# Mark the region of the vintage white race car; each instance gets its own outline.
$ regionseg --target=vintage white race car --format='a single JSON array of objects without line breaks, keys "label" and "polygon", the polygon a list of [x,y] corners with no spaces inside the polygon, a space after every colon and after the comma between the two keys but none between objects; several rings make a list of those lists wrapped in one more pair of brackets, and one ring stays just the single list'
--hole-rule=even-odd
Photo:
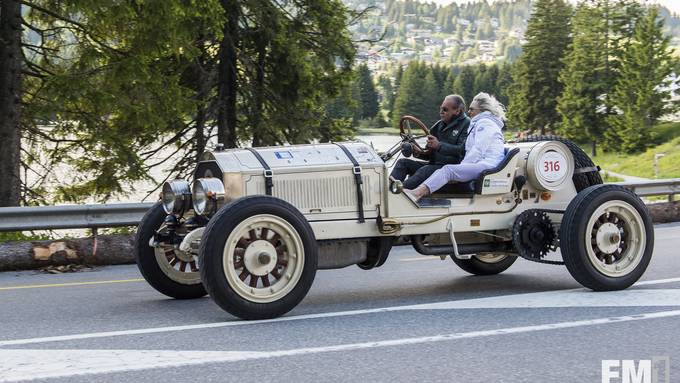
[{"label": "vintage white race car", "polygon": [[[181,179],[163,184],[162,199],[143,217],[136,235],[136,260],[143,277],[159,292],[178,299],[199,298],[207,293],[226,311],[245,320],[279,317],[296,306],[309,291],[318,269],[340,268],[355,264],[365,270],[383,265],[394,243],[409,243],[421,254],[450,258],[465,271],[479,275],[497,274],[507,269],[520,257],[542,263],[565,264],[572,276],[584,286],[597,291],[625,289],[639,279],[649,264],[653,250],[653,226],[646,207],[634,193],[618,185],[603,185],[597,168],[583,151],[571,142],[549,137],[532,137],[527,142],[507,143],[504,161],[472,182],[452,184],[416,204],[400,191],[398,183],[390,182],[388,162],[399,150],[399,145],[380,156],[369,144],[354,142],[223,150],[206,153],[195,168],[193,184]],[[402,142],[419,143],[410,126],[414,121],[427,135],[427,128],[412,117],[405,117],[401,123]],[[544,259],[546,255],[560,247],[562,261]]]}]

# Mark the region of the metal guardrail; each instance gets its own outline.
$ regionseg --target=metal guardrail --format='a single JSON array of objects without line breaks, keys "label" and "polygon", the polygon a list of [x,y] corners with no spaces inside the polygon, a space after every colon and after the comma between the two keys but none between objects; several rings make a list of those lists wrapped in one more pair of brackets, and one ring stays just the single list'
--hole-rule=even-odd
[{"label": "metal guardrail", "polygon": [[680,178],[675,179],[667,179],[653,180],[641,182],[622,182],[614,183],[625,187],[636,193],[640,197],[665,195],[669,195],[669,202],[675,194],[680,194]]},{"label": "metal guardrail", "polygon": [[137,225],[153,203],[122,203],[120,204],[101,204],[50,206],[24,207],[8,207],[0,208],[0,231],[48,230],[53,229],[60,229],[105,228]]},{"label": "metal guardrail", "polygon": [[[10,207],[0,208],[0,232],[7,231],[42,230],[59,229],[105,228],[137,225],[143,216],[154,203],[124,203],[122,204],[104,204],[22,207]],[[668,195],[670,201],[673,195],[680,194],[680,178],[674,179],[654,180],[642,182],[620,182],[616,184],[626,187],[642,197],[649,196]]]}]

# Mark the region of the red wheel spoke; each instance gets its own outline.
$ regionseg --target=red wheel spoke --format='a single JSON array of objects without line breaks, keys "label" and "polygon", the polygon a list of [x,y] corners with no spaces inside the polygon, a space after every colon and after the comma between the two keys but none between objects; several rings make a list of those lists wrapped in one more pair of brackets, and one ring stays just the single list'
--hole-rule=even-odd
[{"label": "red wheel spoke", "polygon": [[277,246],[277,244],[280,239],[280,235],[277,233],[276,232],[272,238],[268,240],[273,246]]},{"label": "red wheel spoke", "polygon": [[178,260],[177,258],[172,258],[174,259],[170,260],[170,265],[174,267],[177,264]]},{"label": "red wheel spoke", "polygon": [[271,274],[278,280],[279,278],[280,280],[282,276],[281,273],[277,270],[279,269],[275,269],[271,271]]},{"label": "red wheel spoke", "polygon": [[196,263],[196,261],[191,261],[190,263],[190,267],[192,272],[197,272],[198,270]]},{"label": "red wheel spoke", "polygon": [[244,267],[244,264],[242,260],[238,260],[240,261],[235,261],[234,264],[234,268],[236,269],[240,269]]},{"label": "red wheel spoke", "polygon": [[262,282],[264,287],[268,287],[270,286],[270,282],[268,276],[269,275],[265,275],[260,278],[262,278]]},{"label": "red wheel spoke", "polygon": [[256,233],[255,229],[251,229],[249,232],[249,241],[252,242],[257,240],[258,239]]},{"label": "red wheel spoke", "polygon": [[241,281],[245,281],[245,280],[249,274],[250,275],[248,271],[244,268],[240,274],[239,277]]},{"label": "red wheel spoke", "polygon": [[269,234],[269,229],[267,228],[262,228],[260,234],[260,239],[265,240],[267,240],[268,232]]},{"label": "red wheel spoke", "polygon": [[187,264],[188,263],[184,261],[180,261],[180,270],[183,272],[187,271],[186,270]]},{"label": "red wheel spoke", "polygon": [[244,238],[240,238],[236,245],[237,248],[241,248],[243,249],[247,248],[250,242],[248,239]]},{"label": "red wheel spoke", "polygon": [[249,285],[254,288],[257,287],[257,282],[259,278],[259,276],[253,275],[251,273],[251,277]]},{"label": "red wheel spoke", "polygon": [[286,248],[286,246],[284,245],[280,245],[275,248],[278,256],[282,256],[283,255]]},{"label": "red wheel spoke", "polygon": [[284,267],[288,265],[288,260],[283,258],[278,258],[277,263],[277,265],[285,266]]}]

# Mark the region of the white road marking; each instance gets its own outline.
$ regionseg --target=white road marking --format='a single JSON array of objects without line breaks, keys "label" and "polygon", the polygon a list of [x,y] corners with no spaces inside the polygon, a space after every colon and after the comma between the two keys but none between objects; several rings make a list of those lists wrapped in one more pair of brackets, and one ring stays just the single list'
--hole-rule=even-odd
[{"label": "white road marking", "polygon": [[428,310],[447,309],[478,309],[501,308],[547,308],[570,307],[637,307],[680,306],[680,289],[648,289],[628,290],[609,292],[596,292],[578,289],[578,290],[554,291],[470,299],[418,305],[418,309]]},{"label": "white road marking", "polygon": [[400,346],[494,336],[573,328],[680,316],[680,310],[658,312],[616,317],[611,317],[537,325],[445,334],[430,336],[389,340],[270,351],[183,351],[167,350],[0,350],[0,382],[12,382],[24,380],[50,378],[140,370],[165,367],[173,367],[211,363],[219,363],[282,357]]},{"label": "white road marking", "polygon": [[402,262],[425,261],[426,260],[441,260],[441,258],[437,256],[417,256],[419,257],[400,258],[399,261]]},{"label": "white road marking", "polygon": [[680,278],[670,278],[666,279],[651,280],[643,281],[639,281],[634,284],[634,286],[640,286],[647,285],[660,284],[671,283],[680,282]]},{"label": "white road marking", "polygon": [[[648,293],[646,289],[609,292],[593,292],[585,288],[575,289],[552,291],[536,293],[520,294],[422,304],[322,313],[300,315],[264,320],[243,321],[239,320],[189,325],[87,333],[57,336],[8,340],[0,341],[0,347],[9,346],[110,337],[160,333],[204,329],[252,325],[303,320],[339,317],[412,310],[484,308],[504,308],[549,307],[590,307],[669,306],[680,306],[680,290],[650,290],[657,292]],[[639,282],[635,285],[647,285],[679,282],[680,278],[664,279]],[[528,305],[522,303],[530,299],[534,304]],[[635,304],[629,304],[630,299],[634,300]],[[564,299],[565,303],[560,302]]]}]

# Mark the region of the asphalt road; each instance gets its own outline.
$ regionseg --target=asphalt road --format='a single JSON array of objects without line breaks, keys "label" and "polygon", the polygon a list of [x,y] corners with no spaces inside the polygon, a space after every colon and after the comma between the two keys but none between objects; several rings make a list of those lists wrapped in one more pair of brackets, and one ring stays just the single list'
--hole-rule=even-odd
[{"label": "asphalt road", "polygon": [[106,267],[83,273],[49,275],[32,272],[0,273],[0,382],[33,379],[58,382],[334,382],[392,382],[396,381],[463,382],[601,382],[602,360],[643,360],[668,356],[670,371],[659,363],[661,382],[670,372],[670,382],[680,380],[680,225],[657,226],[654,258],[642,282],[623,292],[595,293],[581,288],[562,266],[543,265],[521,260],[500,276],[470,277],[449,260],[420,256],[408,247],[396,248],[383,268],[366,272],[355,267],[319,272],[307,299],[285,317],[268,321],[244,322],[228,315],[208,298],[189,301],[168,300],[143,282],[135,266]]}]

